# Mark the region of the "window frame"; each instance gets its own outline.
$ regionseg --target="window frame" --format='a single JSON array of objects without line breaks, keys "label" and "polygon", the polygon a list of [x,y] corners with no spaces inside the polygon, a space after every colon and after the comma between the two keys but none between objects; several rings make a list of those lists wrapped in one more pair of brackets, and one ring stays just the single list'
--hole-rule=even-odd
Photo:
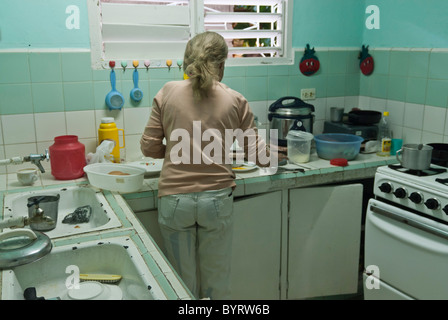
[{"label": "window frame", "polygon": [[[283,57],[253,57],[235,58],[229,57],[226,61],[226,66],[242,66],[277,65],[289,65],[293,63],[292,30],[293,0],[281,0],[283,3],[283,12],[282,31],[283,35],[282,40]],[[109,60],[104,59],[103,47],[103,40],[101,28],[101,17],[100,0],[88,0],[88,13],[91,53],[92,69],[109,69]],[[205,31],[204,20],[204,0],[189,0],[190,20],[190,36],[192,37],[197,34]],[[165,62],[158,59],[148,59],[152,61],[149,68],[167,68]],[[168,57],[175,61],[184,57]],[[146,68],[141,62],[138,68]],[[120,64],[116,64],[116,68],[121,68]]]}]

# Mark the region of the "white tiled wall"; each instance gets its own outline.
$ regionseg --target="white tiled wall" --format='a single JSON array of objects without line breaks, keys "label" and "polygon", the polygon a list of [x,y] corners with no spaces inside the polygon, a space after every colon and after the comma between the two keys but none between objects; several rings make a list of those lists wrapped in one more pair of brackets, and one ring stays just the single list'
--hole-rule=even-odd
[{"label": "white tiled wall", "polygon": [[[97,142],[97,131],[101,122],[101,117],[114,117],[118,128],[124,129],[125,137],[125,151],[126,159],[131,161],[140,159],[142,155],[140,151],[140,138],[150,114],[150,108],[136,108],[132,109],[124,109],[121,111],[93,110],[66,112],[44,113],[13,115],[4,115],[0,116],[0,138],[3,143],[0,147],[0,159],[7,159],[17,156],[25,156],[34,153],[42,153],[54,143],[54,137],[68,134],[78,136],[79,141],[85,145],[86,149],[86,154],[96,152]],[[34,166],[28,163],[18,165],[11,165],[0,167],[0,173],[13,173],[22,168]],[[43,162],[43,165],[46,170],[50,170],[50,162]],[[120,132],[120,140],[122,135]]]},{"label": "white tiled wall", "polygon": [[390,115],[390,121],[394,137],[403,139],[405,143],[448,143],[448,114],[446,108],[430,106],[428,105],[408,103],[404,102],[366,97],[360,96],[359,100],[360,108],[381,111],[389,111]]},{"label": "white tiled wall", "polygon": [[[338,97],[320,98],[313,100],[307,102],[315,106],[315,121],[313,125],[314,130],[314,134],[322,133],[324,122],[330,119],[330,107],[343,107],[346,113],[355,107],[365,110],[373,110],[381,112],[389,111],[389,118],[394,137],[403,139],[405,143],[435,143],[439,142],[448,143],[448,113],[446,108],[437,107],[391,100],[374,98],[362,96],[348,96],[344,97]],[[269,124],[267,119],[267,115],[270,104],[275,101],[268,101],[266,102],[254,102],[250,104],[254,112],[265,127],[269,129]]]},{"label": "white tiled wall", "polygon": [[[150,107],[146,108],[126,108],[120,111],[96,110],[65,112],[12,115],[0,115],[0,159],[10,158],[16,156],[24,156],[34,153],[42,153],[54,143],[54,137],[67,134],[77,135],[80,142],[86,146],[86,153],[95,152],[97,145],[97,131],[102,117],[114,117],[118,128],[124,129],[125,135],[125,155],[127,161],[135,161],[142,157],[140,149],[140,138],[150,114]],[[315,108],[314,134],[322,133],[324,121],[330,119],[329,109],[335,106],[344,108],[347,113],[354,107],[358,107],[364,110],[389,111],[391,127],[395,138],[403,138],[405,143],[420,143],[443,142],[448,143],[448,115],[447,110],[443,108],[361,96],[320,98],[309,101]],[[261,124],[262,128],[269,129],[268,112],[269,106],[275,101],[256,101],[249,104]],[[0,167],[0,173],[12,173],[22,168],[29,167],[30,163],[20,165],[12,165]],[[49,170],[51,163],[44,163],[44,167]]]}]

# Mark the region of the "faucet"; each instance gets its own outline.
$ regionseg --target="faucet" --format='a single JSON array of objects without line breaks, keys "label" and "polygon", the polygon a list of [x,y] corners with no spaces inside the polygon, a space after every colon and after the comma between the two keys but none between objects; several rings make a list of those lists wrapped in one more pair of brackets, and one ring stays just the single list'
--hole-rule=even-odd
[{"label": "faucet", "polygon": [[46,160],[49,161],[49,154],[48,149],[46,149],[44,154],[30,154],[29,156],[25,156],[23,159],[24,162],[28,162],[28,161],[36,165],[42,173],[46,172],[41,163],[42,160]]},{"label": "faucet", "polygon": [[[40,208],[39,203],[47,197],[45,196],[41,196],[39,197],[35,197],[28,199],[27,207],[30,208],[35,205],[34,211],[28,216],[13,217],[0,221],[0,233],[6,228],[12,228],[10,229],[18,228],[22,228],[29,225],[34,224],[40,224],[44,223],[47,226],[52,226],[56,224],[56,221],[52,218],[50,216],[44,215],[44,209]],[[58,201],[60,196],[58,193],[57,197]],[[30,227],[33,228],[33,226]]]},{"label": "faucet", "polygon": [[37,166],[42,173],[45,173],[45,169],[43,167],[41,163],[41,161],[45,160],[49,161],[50,158],[49,153],[47,148],[43,154],[30,154],[29,156],[19,157],[13,157],[9,159],[0,160],[0,165],[17,164],[21,164],[24,162],[30,162]]}]

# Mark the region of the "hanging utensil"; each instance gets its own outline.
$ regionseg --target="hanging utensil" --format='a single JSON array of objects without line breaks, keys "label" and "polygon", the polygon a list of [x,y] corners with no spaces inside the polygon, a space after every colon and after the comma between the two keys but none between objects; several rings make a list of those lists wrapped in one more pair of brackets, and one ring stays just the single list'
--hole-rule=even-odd
[{"label": "hanging utensil", "polygon": [[108,64],[110,65],[112,69],[110,75],[110,80],[112,89],[107,95],[105,101],[106,104],[110,110],[121,110],[124,104],[124,98],[122,94],[116,90],[115,84],[116,82],[116,78],[114,69],[115,63],[116,62],[112,61]]},{"label": "hanging utensil", "polygon": [[133,75],[134,88],[131,90],[130,95],[131,99],[136,102],[138,102],[142,100],[143,94],[142,90],[138,88],[138,73],[137,69],[138,65],[138,61],[133,61],[134,70]]}]

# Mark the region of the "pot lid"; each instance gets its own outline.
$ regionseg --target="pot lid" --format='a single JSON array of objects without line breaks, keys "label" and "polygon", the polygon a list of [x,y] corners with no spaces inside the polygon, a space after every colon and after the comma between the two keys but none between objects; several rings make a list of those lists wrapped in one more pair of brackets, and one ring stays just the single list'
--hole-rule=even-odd
[{"label": "pot lid", "polygon": [[433,150],[433,147],[429,145],[417,144],[404,144],[402,147],[402,149],[406,149],[414,151],[429,151]]},{"label": "pot lid", "polygon": [[289,132],[288,130],[287,138],[293,138],[291,139],[298,138],[304,140],[311,140],[314,138],[313,134],[304,131],[298,130],[290,130]]},{"label": "pot lid", "polygon": [[42,233],[23,228],[24,229],[16,229],[0,233],[0,269],[5,269],[29,263],[41,258],[50,252],[52,248],[52,244],[50,238],[46,235]]},{"label": "pot lid", "polygon": [[289,97],[284,97],[279,99],[270,105],[269,112],[274,113],[281,115],[308,115],[312,112],[314,112],[314,106],[310,104],[306,103],[302,100],[296,97],[287,96]]}]

